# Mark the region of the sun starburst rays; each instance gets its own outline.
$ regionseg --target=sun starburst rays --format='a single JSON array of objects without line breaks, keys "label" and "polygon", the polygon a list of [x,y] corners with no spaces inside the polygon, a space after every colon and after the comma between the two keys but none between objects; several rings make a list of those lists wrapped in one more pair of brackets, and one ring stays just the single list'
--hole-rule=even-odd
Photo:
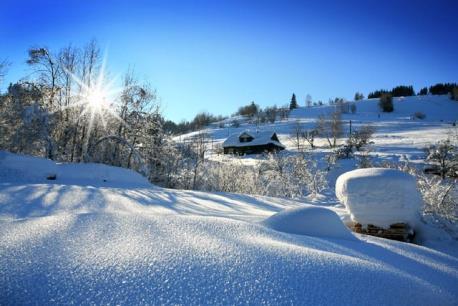
[{"label": "sun starburst rays", "polygon": [[71,96],[71,102],[63,109],[74,108],[81,110],[78,119],[88,116],[88,134],[99,121],[105,129],[108,121],[111,117],[127,126],[126,122],[117,114],[116,109],[119,97],[119,94],[126,88],[118,87],[115,85],[118,79],[117,77],[108,80],[105,70],[106,64],[106,57],[104,57],[100,68],[97,75],[95,76],[88,74],[81,77],[76,76],[74,73],[64,68],[65,73],[67,73],[76,84],[78,93]]}]

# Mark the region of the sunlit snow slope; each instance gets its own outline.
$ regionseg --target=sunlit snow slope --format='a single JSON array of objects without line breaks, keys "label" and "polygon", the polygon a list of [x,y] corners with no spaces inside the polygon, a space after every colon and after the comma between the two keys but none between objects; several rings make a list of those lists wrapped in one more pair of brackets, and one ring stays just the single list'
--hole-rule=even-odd
[{"label": "sunlit snow slope", "polygon": [[[458,259],[423,247],[359,236],[355,240],[290,234],[273,230],[263,225],[262,220],[280,210],[306,205],[297,202],[237,195],[168,190],[149,185],[142,177],[130,171],[101,165],[57,165],[49,161],[0,152],[0,305],[37,304],[208,304],[297,304],[334,305],[338,304],[444,305],[455,305],[458,300]],[[46,181],[48,172],[58,173],[56,181]]]}]

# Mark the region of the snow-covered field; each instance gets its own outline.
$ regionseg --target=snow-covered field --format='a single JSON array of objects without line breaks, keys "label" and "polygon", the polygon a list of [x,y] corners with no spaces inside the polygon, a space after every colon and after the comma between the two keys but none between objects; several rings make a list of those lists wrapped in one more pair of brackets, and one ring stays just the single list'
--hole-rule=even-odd
[{"label": "snow-covered field", "polygon": [[[348,214],[340,205],[324,208],[289,200],[231,194],[170,190],[153,186],[136,173],[123,169],[94,164],[76,165],[55,164],[46,160],[0,152],[0,305],[34,304],[38,305],[59,304],[218,304],[397,305],[456,305],[458,301],[458,259],[455,252],[456,240],[434,241],[439,248],[447,253],[426,247],[353,234],[343,227],[340,219],[348,218]],[[51,174],[57,174],[57,180],[45,180]]]}]

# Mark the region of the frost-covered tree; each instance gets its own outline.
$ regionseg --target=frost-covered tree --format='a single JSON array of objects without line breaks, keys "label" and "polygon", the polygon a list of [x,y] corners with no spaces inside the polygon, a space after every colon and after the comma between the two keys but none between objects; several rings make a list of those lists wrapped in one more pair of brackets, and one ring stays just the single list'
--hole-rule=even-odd
[{"label": "frost-covered tree", "polygon": [[458,147],[452,143],[450,139],[446,139],[448,140],[441,141],[433,145],[426,149],[426,160],[434,165],[437,169],[442,179],[446,178],[447,176],[454,177],[458,177]]},{"label": "frost-covered tree", "polygon": [[41,91],[32,84],[28,83],[19,83],[8,86],[7,94],[1,97],[0,128],[1,135],[0,142],[2,148],[14,152],[35,155],[48,156],[52,148],[50,137],[48,133],[49,129],[49,115],[46,109],[43,108],[40,103],[42,97]]},{"label": "frost-covered tree", "polygon": [[312,98],[313,97],[309,94],[306,95],[306,99],[305,101],[306,107],[310,108],[312,105],[313,103]]},{"label": "frost-covered tree", "polygon": [[422,193],[425,204],[423,212],[426,215],[435,218],[434,222],[437,223],[437,221],[444,223],[456,224],[458,221],[458,185],[456,181],[445,181],[433,176],[420,176],[418,182],[419,188]]}]

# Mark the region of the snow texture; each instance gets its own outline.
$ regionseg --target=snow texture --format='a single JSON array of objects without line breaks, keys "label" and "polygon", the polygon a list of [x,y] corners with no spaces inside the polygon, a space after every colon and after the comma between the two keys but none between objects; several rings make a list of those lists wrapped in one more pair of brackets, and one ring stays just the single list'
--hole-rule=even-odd
[{"label": "snow texture", "polygon": [[[134,172],[101,165],[56,165],[64,182],[43,180],[40,173],[46,173],[42,166],[53,162],[21,156],[8,156],[9,161],[16,157],[18,164],[23,159],[29,166],[23,167],[0,164],[0,305],[105,304],[162,304],[211,305],[232,304],[385,305],[455,305],[458,298],[458,259],[428,248],[366,236],[351,240],[337,238],[290,234],[273,230],[259,222],[279,211],[306,205],[295,201],[232,194],[169,190],[145,184]],[[336,216],[308,209],[280,214],[270,220],[295,220],[297,216],[305,215],[327,223],[323,228],[337,228]],[[95,179],[106,170],[112,181],[105,182]],[[21,175],[13,178],[11,169]]]},{"label": "snow texture", "polygon": [[338,177],[336,184],[336,194],[339,199],[346,207],[350,212],[352,220],[365,225],[370,224],[382,227],[389,227],[389,225],[397,223],[408,223],[413,226],[418,218],[419,213],[422,203],[421,196],[416,186],[416,181],[414,177],[401,171],[393,169],[377,168],[369,168],[365,169],[359,169],[347,172]]},{"label": "snow texture", "polygon": [[327,208],[312,206],[308,206],[285,210],[273,215],[263,222],[264,225],[278,231],[294,234],[320,237],[351,240],[356,240],[355,237],[343,223],[337,214],[333,211]]}]

